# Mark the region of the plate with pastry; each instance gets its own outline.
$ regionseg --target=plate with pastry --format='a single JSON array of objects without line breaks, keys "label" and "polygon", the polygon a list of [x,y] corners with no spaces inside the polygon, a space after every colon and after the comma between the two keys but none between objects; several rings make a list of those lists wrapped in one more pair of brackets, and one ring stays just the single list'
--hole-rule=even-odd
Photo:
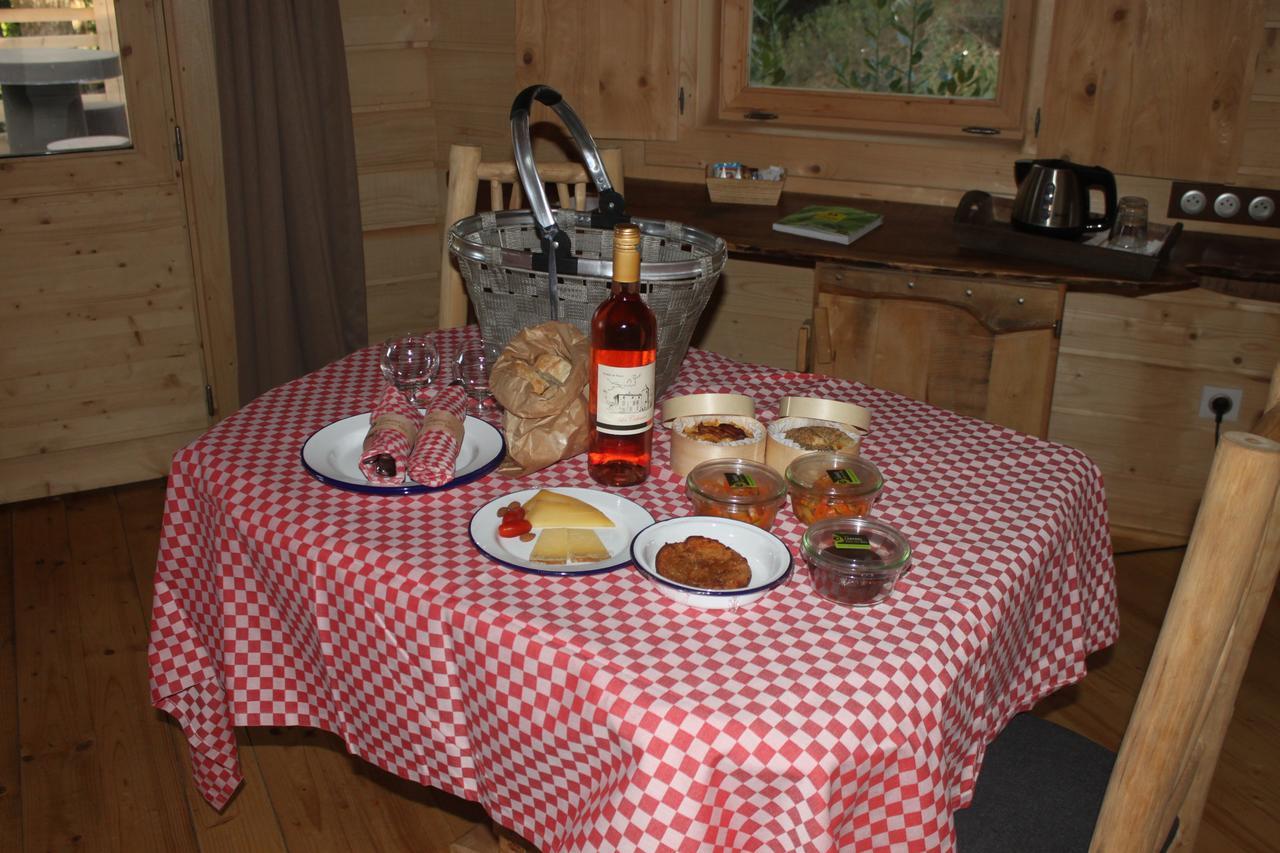
[{"label": "plate with pastry", "polygon": [[663,593],[678,603],[702,609],[733,609],[753,603],[772,589],[785,583],[792,575],[794,562],[790,549],[774,534],[748,523],[730,519],[694,516],[669,519],[653,524],[638,533],[631,546],[632,559],[637,569]]},{"label": "plate with pastry", "polygon": [[529,573],[556,576],[597,574],[621,568],[631,563],[630,544],[636,533],[654,523],[652,515],[637,503],[613,493],[588,488],[560,487],[516,491],[495,499],[476,510],[471,519],[469,531],[472,542],[481,553],[500,564]]}]

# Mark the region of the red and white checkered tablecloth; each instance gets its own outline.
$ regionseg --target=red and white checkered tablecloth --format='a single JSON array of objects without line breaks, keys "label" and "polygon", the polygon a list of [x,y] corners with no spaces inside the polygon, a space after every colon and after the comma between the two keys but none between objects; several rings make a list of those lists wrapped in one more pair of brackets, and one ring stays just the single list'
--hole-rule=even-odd
[{"label": "red and white checkered tablecloth", "polygon": [[[968,802],[985,745],[1012,715],[1083,675],[1086,655],[1113,642],[1118,630],[1113,566],[1100,472],[1077,451],[849,381],[745,364],[691,350],[671,394],[716,391],[749,393],[768,420],[784,394],[842,399],[872,408],[875,420],[863,452],[883,470],[888,485],[873,514],[903,530],[916,550],[912,568],[888,602],[864,610],[839,607],[816,597],[804,569],[756,605],[733,612],[683,609],[629,568],[590,577],[550,578],[508,569],[480,557],[467,536],[473,510],[518,487],[591,485],[580,457],[515,482],[492,475],[453,490],[405,497],[365,496],[328,487],[309,476],[300,463],[300,446],[320,426],[369,408],[381,382],[373,350],[365,350],[262,396],[176,455],[170,475],[157,573],[149,660],[153,703],[179,720],[190,742],[197,784],[211,805],[223,807],[240,783],[234,725],[312,725],[339,734],[352,753],[401,776],[482,803],[495,819],[545,850],[945,850],[953,847],[951,813]],[[666,436],[658,435],[654,476],[626,493],[660,519],[689,513],[681,481],[667,470]],[[775,531],[796,550],[802,527],[785,507]],[[440,332],[447,349],[475,331]]]}]

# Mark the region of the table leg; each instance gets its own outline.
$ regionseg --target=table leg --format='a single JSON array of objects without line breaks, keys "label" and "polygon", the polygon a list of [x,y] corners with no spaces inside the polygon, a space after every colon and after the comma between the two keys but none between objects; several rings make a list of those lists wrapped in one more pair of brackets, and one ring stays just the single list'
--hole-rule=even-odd
[{"label": "table leg", "polygon": [[16,154],[43,154],[48,143],[54,140],[88,135],[79,83],[42,85],[20,84],[6,84],[0,87],[0,95],[3,99],[6,127],[10,152]]}]

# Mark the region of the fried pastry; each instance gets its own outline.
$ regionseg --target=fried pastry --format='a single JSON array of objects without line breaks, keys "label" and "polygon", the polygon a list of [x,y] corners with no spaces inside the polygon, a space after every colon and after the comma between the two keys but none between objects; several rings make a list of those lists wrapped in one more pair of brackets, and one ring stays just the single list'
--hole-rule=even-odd
[{"label": "fried pastry", "polygon": [[691,536],[681,542],[668,543],[658,550],[655,561],[658,574],[670,580],[689,586],[719,590],[738,589],[748,586],[751,576],[750,567],[742,555],[717,540],[702,536]]}]

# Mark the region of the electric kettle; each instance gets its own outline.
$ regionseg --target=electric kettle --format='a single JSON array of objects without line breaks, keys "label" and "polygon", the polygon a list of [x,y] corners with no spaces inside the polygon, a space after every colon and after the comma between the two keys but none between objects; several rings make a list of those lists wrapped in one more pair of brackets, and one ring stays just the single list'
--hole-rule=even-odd
[{"label": "electric kettle", "polygon": [[[1108,230],[1116,215],[1117,191],[1113,173],[1099,166],[1084,166],[1065,160],[1020,160],[1015,162],[1015,177],[1018,187],[1010,219],[1016,229],[1042,235],[1074,239],[1085,233]],[[1090,191],[1094,188],[1101,189],[1105,199],[1105,210],[1100,214],[1090,212]]]}]

